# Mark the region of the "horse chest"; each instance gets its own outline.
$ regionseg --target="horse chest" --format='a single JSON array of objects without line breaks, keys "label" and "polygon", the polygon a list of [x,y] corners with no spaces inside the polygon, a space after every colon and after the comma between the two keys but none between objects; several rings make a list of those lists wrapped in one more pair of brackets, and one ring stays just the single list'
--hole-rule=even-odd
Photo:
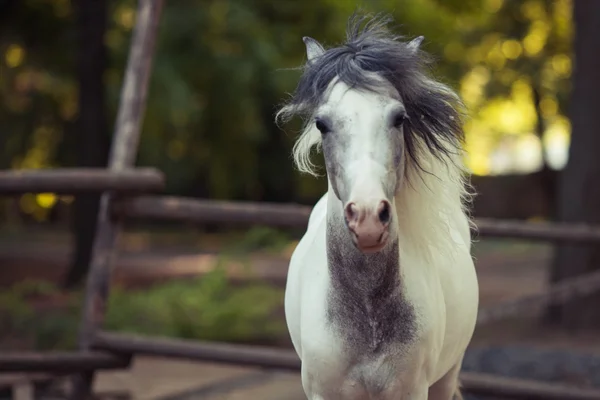
[{"label": "horse chest", "polygon": [[397,257],[397,248],[392,248],[388,255],[368,261],[359,256],[352,257],[338,248],[330,248],[330,264],[331,285],[328,297],[327,320],[331,327],[342,340],[349,354],[364,356],[380,354],[390,347],[406,345],[415,339],[416,325],[415,315],[413,307],[403,296]]},{"label": "horse chest", "polygon": [[382,289],[373,293],[365,288],[341,291],[334,286],[330,292],[327,310],[327,320],[334,337],[338,338],[337,345],[340,350],[333,353],[337,359],[334,363],[340,366],[338,379],[328,380],[322,383],[334,391],[341,390],[344,399],[396,399],[398,387],[405,387],[406,375],[412,373],[414,369],[407,369],[405,358],[417,341],[415,310],[402,296],[400,290],[389,293]]},{"label": "horse chest", "polygon": [[329,303],[327,317],[332,329],[343,339],[344,347],[351,353],[357,356],[376,356],[391,347],[406,345],[413,341],[415,336],[415,319],[413,307],[403,299],[399,293],[390,296],[366,295],[358,290],[352,291],[337,291],[333,289],[329,297]]}]

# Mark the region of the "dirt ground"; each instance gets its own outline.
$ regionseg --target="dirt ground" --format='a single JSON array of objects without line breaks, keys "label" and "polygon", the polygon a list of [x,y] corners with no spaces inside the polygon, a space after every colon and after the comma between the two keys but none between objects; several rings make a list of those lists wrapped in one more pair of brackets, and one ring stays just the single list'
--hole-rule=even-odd
[{"label": "dirt ground", "polygon": [[135,400],[194,400],[198,399],[227,400],[305,400],[299,376],[295,373],[273,372],[254,369],[205,363],[199,363],[148,357],[137,357],[129,371],[109,372],[102,372],[95,383],[94,392],[99,394],[106,393],[130,393]]},{"label": "dirt ground", "polygon": [[[304,399],[298,375],[294,374],[272,373],[251,369],[141,357],[137,357],[132,368],[128,371],[102,372],[96,383],[97,392],[126,392],[136,399],[217,399],[221,400],[252,399]],[[525,295],[539,293],[546,287],[546,270],[553,251],[550,247],[503,241],[484,241],[475,244],[474,252],[480,285],[480,303],[482,308]],[[147,238],[129,234],[122,239],[114,279],[120,285],[141,286],[169,279],[183,279],[205,273],[215,266],[217,256],[213,250],[196,246],[174,246],[160,240],[160,246]],[[56,236],[51,239],[21,241],[17,244],[10,240],[0,241],[1,287],[28,277],[58,282],[64,274],[69,255],[69,243],[64,237]],[[600,336],[595,332],[566,332],[540,327],[533,316],[524,316],[517,319],[505,320],[478,328],[472,342],[473,345],[519,343],[545,347],[575,349],[600,354]],[[282,286],[286,278],[288,249],[284,254],[254,254],[249,258],[253,277],[263,279]],[[232,263],[228,268],[232,278],[243,280],[246,276],[241,263]]]}]

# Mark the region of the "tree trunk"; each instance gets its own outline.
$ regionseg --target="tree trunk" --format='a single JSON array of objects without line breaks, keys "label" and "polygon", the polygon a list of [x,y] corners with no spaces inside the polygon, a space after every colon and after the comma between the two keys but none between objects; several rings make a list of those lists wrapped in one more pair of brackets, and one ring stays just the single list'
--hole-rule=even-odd
[{"label": "tree trunk", "polygon": [[17,1],[15,0],[0,0],[0,27],[2,27],[6,21],[10,19],[12,12],[17,5]]},{"label": "tree trunk", "polygon": [[[77,134],[78,164],[83,167],[99,167],[106,166],[110,141],[108,129],[103,76],[107,63],[107,51],[103,41],[107,27],[108,1],[80,0],[75,2],[79,40],[78,55],[79,111],[75,132]],[[63,283],[66,288],[72,288],[80,284],[85,277],[89,267],[99,205],[99,195],[78,195],[74,201],[72,230],[74,237],[74,248],[70,268]]]},{"label": "tree trunk", "polygon": [[[268,137],[266,141],[259,146],[258,150],[259,154],[269,154],[269,157],[260,157],[258,166],[259,176],[263,191],[261,198],[262,201],[283,202],[287,202],[292,201],[295,197],[295,187],[296,185],[293,165],[290,161],[289,155],[292,147],[286,143],[287,137],[273,121],[274,115],[272,105],[277,103],[277,94],[269,83],[267,73],[263,72],[258,78],[261,82],[257,85],[260,89],[259,96],[262,100],[261,111],[261,116],[265,120],[266,130]],[[263,65],[261,69],[264,71],[269,71],[268,67]],[[272,172],[277,170],[277,174]]]},{"label": "tree trunk", "polygon": [[[575,36],[574,45],[574,66],[570,112],[572,132],[568,163],[561,175],[558,192],[558,218],[566,222],[583,222],[591,224],[600,224],[600,158],[598,154],[600,147],[600,52],[600,1],[592,0],[574,0],[574,14]],[[600,269],[600,246],[579,247],[571,245],[557,247],[550,278],[554,282]],[[551,307],[547,315],[547,320],[571,329],[600,327],[600,292],[594,295],[572,301],[562,306]]]}]

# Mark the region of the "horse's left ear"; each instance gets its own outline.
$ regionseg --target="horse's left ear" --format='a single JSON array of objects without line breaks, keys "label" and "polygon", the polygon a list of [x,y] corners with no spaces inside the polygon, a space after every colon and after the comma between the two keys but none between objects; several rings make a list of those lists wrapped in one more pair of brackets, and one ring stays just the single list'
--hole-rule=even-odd
[{"label": "horse's left ear", "polygon": [[422,43],[424,39],[424,36],[419,36],[411,40],[407,45],[408,49],[413,53],[417,51]]},{"label": "horse's left ear", "polygon": [[309,62],[322,55],[325,51],[322,45],[316,40],[312,38],[306,36],[302,38],[306,47],[307,57]]}]

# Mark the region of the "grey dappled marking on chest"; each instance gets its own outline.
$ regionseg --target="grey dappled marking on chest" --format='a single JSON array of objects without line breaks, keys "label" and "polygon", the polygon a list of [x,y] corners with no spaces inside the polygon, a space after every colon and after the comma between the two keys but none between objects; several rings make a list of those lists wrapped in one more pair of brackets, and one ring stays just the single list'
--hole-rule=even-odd
[{"label": "grey dappled marking on chest", "polygon": [[347,230],[334,224],[327,224],[328,246],[327,254],[332,286],[328,298],[328,307],[327,311],[328,321],[342,337],[348,352],[356,356],[376,356],[390,347],[410,343],[416,338],[416,321],[414,309],[404,298],[400,278],[398,244],[397,239],[380,253],[365,256],[356,249],[347,235]]}]

